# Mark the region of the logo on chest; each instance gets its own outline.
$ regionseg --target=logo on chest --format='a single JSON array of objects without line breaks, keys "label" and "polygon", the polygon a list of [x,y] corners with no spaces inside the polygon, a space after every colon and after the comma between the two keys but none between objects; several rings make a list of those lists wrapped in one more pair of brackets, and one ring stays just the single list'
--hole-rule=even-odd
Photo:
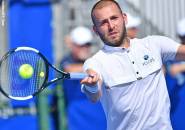
[{"label": "logo on chest", "polygon": [[145,55],[143,56],[144,62],[141,64],[144,66],[148,65],[154,62],[156,60],[154,58],[149,56],[150,55]]}]

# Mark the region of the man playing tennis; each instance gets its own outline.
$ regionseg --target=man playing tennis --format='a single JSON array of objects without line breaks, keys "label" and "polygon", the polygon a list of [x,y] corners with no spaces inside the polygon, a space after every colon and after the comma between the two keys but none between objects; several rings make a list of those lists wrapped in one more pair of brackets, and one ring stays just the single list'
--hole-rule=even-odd
[{"label": "man playing tennis", "polygon": [[127,38],[125,26],[127,23],[127,16],[121,9],[117,2],[113,0],[101,0],[93,6],[91,14],[93,23],[94,23],[93,29],[99,36],[104,43],[104,47],[100,50],[92,57],[87,60],[84,64],[84,70],[90,75],[81,81],[82,85],[82,91],[88,96],[91,101],[95,102],[100,99],[106,115],[107,121],[107,129],[110,130],[172,130],[169,114],[170,110],[170,102],[168,94],[164,75],[162,69],[162,64],[164,61],[177,59],[178,60],[185,60],[185,45],[181,45],[166,37],[160,36],[151,36],[141,39],[135,39],[131,40]]}]

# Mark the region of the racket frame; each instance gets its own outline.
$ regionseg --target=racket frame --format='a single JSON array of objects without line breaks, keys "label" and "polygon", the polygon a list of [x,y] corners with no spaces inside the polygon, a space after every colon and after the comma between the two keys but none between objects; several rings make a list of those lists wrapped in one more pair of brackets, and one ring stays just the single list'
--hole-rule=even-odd
[{"label": "racket frame", "polygon": [[[6,97],[17,100],[26,100],[32,98],[43,90],[48,86],[58,81],[58,80],[65,79],[70,79],[70,73],[62,71],[63,70],[60,70],[50,63],[49,62],[43,54],[41,53],[36,49],[29,47],[18,47],[9,51],[4,55],[0,61],[0,67],[4,60],[8,59],[6,58],[8,57],[12,54],[18,51],[27,50],[33,51],[34,52],[38,54],[43,60],[45,64],[46,70],[45,78],[42,85],[41,86],[36,92],[31,95],[24,97],[16,97],[9,95],[2,89],[1,84],[0,85],[0,90]],[[55,78],[49,81],[48,82],[49,72],[49,67],[53,68],[56,72],[60,73],[62,76]]]}]

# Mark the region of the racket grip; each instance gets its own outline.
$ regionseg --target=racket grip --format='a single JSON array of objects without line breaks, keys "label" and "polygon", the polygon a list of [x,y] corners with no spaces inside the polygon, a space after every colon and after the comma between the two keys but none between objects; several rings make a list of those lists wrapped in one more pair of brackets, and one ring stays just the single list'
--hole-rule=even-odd
[{"label": "racket grip", "polygon": [[78,80],[82,79],[88,76],[86,73],[77,73],[73,72],[75,73],[70,73],[70,79],[73,79],[76,80],[74,79]]}]

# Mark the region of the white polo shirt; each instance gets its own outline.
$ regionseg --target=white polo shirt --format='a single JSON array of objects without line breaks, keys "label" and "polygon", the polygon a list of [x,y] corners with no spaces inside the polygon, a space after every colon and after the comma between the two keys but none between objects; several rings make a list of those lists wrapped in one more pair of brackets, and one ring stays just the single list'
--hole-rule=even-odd
[{"label": "white polo shirt", "polygon": [[130,47],[126,49],[119,47],[113,47],[105,45],[103,48],[92,57],[87,60],[84,65],[84,70],[92,69],[98,72],[101,76],[103,81],[102,92],[102,96],[100,100],[104,109],[107,120],[107,130],[172,130],[169,114],[170,112],[170,102],[168,94],[164,75],[162,69],[162,62],[168,60],[174,60],[179,44],[166,37],[158,36],[149,36],[142,39],[136,39],[130,40]]}]

